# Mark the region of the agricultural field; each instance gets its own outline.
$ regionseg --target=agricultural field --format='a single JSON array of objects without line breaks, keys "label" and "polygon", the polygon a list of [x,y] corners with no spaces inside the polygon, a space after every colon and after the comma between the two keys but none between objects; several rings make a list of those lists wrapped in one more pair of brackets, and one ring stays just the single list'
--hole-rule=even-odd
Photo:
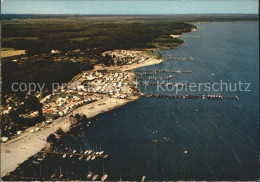
[{"label": "agricultural field", "polygon": [[19,55],[24,54],[25,54],[25,50],[15,50],[12,48],[2,48],[1,51],[1,58],[5,58]]}]

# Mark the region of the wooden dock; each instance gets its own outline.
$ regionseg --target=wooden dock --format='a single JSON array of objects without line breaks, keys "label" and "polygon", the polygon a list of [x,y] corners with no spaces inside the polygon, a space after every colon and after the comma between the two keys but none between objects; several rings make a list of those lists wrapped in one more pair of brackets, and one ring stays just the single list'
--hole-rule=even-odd
[{"label": "wooden dock", "polygon": [[135,70],[136,73],[193,73],[191,71],[187,71],[173,70]]},{"label": "wooden dock", "polygon": [[212,95],[170,95],[154,94],[141,94],[141,96],[148,98],[154,97],[159,98],[165,98],[182,99],[208,99],[217,100],[230,99],[234,99],[239,101],[240,100],[238,96],[231,97],[231,96]]},{"label": "wooden dock", "polygon": [[161,86],[165,86],[178,87],[189,87],[190,84],[188,83],[183,84],[181,83],[160,83],[162,84],[147,82],[138,82],[138,85],[144,85],[157,86],[157,85]]},{"label": "wooden dock", "polygon": [[80,157],[81,156],[86,157],[90,156],[92,157],[94,156],[98,158],[104,158],[104,159],[108,157],[108,155],[101,155],[91,154],[87,154],[81,153],[83,154],[78,153],[66,152],[61,152],[47,151],[42,151],[42,153],[49,154],[57,155],[61,155],[61,156],[65,154],[68,156],[69,156],[71,155]]},{"label": "wooden dock", "polygon": [[180,61],[195,60],[191,57],[187,58],[188,57],[178,57],[168,56],[164,56],[163,59],[166,60]]}]

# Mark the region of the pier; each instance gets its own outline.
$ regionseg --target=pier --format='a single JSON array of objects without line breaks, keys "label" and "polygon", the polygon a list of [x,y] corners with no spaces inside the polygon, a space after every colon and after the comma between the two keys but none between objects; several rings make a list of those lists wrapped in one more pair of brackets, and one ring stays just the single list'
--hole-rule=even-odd
[{"label": "pier", "polygon": [[165,60],[171,60],[182,61],[191,60],[195,60],[191,57],[188,58],[184,57],[174,57],[170,56],[166,56],[162,58]]},{"label": "pier", "polygon": [[191,71],[187,71],[173,70],[137,70],[135,72],[139,73],[137,72],[146,73],[193,73]]},{"label": "pier", "polygon": [[92,156],[90,157],[104,158],[104,159],[108,157],[108,155],[104,155],[100,154],[102,155],[97,154],[99,155],[95,154],[87,154],[81,153],[83,154],[78,153],[66,152],[54,152],[44,151],[41,153],[48,154],[59,155],[63,156],[65,154],[68,156],[73,155],[71,156],[85,157]]},{"label": "pier", "polygon": [[165,86],[180,87],[187,87],[191,84],[187,83],[184,84],[180,83],[165,83],[157,84],[159,83],[154,83],[146,82],[148,83],[144,82],[138,82],[139,85],[143,85],[158,86],[156,85]]},{"label": "pier", "polygon": [[138,77],[138,80],[169,80],[173,78],[171,77],[151,77],[147,78],[143,77]]},{"label": "pier", "polygon": [[208,99],[217,100],[230,99],[234,99],[239,101],[240,100],[238,96],[231,97],[231,96],[212,95],[170,95],[154,94],[141,94],[141,96],[148,98],[154,97],[159,98],[165,98],[182,99]]},{"label": "pier", "polygon": [[144,76],[155,75],[157,73],[136,73],[137,76]]}]

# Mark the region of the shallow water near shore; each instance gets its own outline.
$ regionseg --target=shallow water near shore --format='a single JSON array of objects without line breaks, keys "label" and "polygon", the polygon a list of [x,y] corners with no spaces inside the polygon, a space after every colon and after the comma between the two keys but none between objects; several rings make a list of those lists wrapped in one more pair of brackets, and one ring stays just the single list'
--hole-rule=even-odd
[{"label": "shallow water near shore", "polygon": [[[173,76],[171,81],[175,83],[183,81],[200,83],[205,82],[213,83],[221,80],[232,83],[244,82],[251,83],[250,92],[218,92],[209,94],[220,94],[224,96],[238,96],[241,100],[212,100],[192,99],[144,98],[90,119],[91,123],[89,127],[84,125],[75,129],[79,134],[83,133],[82,137],[74,143],[67,141],[67,145],[74,146],[77,151],[84,149],[87,142],[92,147],[99,149],[101,142],[102,150],[110,156],[106,159],[96,159],[87,163],[85,158],[81,161],[75,158],[69,159],[49,158],[41,162],[41,174],[39,174],[39,164],[34,164],[26,170],[23,176],[31,177],[35,176],[49,178],[52,173],[60,168],[67,178],[85,180],[89,169],[102,176],[104,163],[104,170],[108,175],[108,180],[141,180],[142,176],[146,176],[146,180],[258,180],[258,164],[259,92],[258,85],[259,79],[258,22],[217,22],[197,24],[199,31],[183,34],[184,44],[173,50],[160,51],[164,57],[168,56],[179,57],[194,57],[193,61],[166,61],[159,64],[137,69],[138,70],[177,70],[192,71],[192,73],[173,74],[157,74],[157,76]],[[166,94],[161,91],[157,92],[154,86],[141,87],[141,92]],[[188,94],[204,94],[204,92],[188,92]],[[167,94],[176,94],[168,92]]]}]

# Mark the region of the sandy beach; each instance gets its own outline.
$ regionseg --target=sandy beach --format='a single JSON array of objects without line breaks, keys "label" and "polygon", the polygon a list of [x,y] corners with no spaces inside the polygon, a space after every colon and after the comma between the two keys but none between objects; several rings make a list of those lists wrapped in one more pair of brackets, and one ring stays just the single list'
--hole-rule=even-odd
[{"label": "sandy beach", "polygon": [[142,67],[158,64],[162,62],[163,60],[164,59],[160,59],[150,58],[150,59],[141,63],[136,63],[131,65],[127,65],[117,66],[104,67],[100,65],[96,65],[94,69],[95,70],[118,70],[123,71],[132,70]]},{"label": "sandy beach", "polygon": [[[85,114],[89,118],[93,117],[101,113],[103,113],[131,102],[136,100],[140,97],[131,97],[131,99],[123,99],[111,98],[105,95],[103,98],[93,103],[82,106],[76,109],[70,114],[64,117],[56,119],[52,124],[40,130],[40,131],[33,133],[30,132],[34,127],[29,128],[20,136],[16,138],[5,143],[1,143],[1,175],[2,177],[14,170],[22,163],[32,156],[41,151],[46,145],[46,139],[50,134],[55,132],[58,128],[62,128],[64,131],[68,131],[71,124],[69,118],[72,113],[74,115],[78,113],[81,114]],[[117,66],[107,67],[103,67],[99,65],[95,66],[95,70],[118,70],[123,71],[136,69],[137,68],[161,63],[164,60],[151,58],[148,60],[138,64],[136,63],[131,65]]]},{"label": "sandy beach", "polygon": [[[9,141],[9,142],[1,144],[1,175],[2,177],[14,170],[18,165],[26,160],[30,157],[39,152],[45,147],[46,143],[46,139],[50,134],[55,132],[58,128],[62,128],[65,132],[69,130],[71,124],[69,118],[70,114],[62,118],[59,118],[50,125],[46,127],[35,133],[30,133],[30,128],[27,129],[24,134],[17,138]],[[74,110],[71,114],[81,113],[85,114],[90,118],[95,116],[99,114],[113,109],[126,104],[126,103],[134,101],[139,98],[134,96],[132,100],[119,99],[106,97],[96,102],[89,104],[83,106]]]}]

